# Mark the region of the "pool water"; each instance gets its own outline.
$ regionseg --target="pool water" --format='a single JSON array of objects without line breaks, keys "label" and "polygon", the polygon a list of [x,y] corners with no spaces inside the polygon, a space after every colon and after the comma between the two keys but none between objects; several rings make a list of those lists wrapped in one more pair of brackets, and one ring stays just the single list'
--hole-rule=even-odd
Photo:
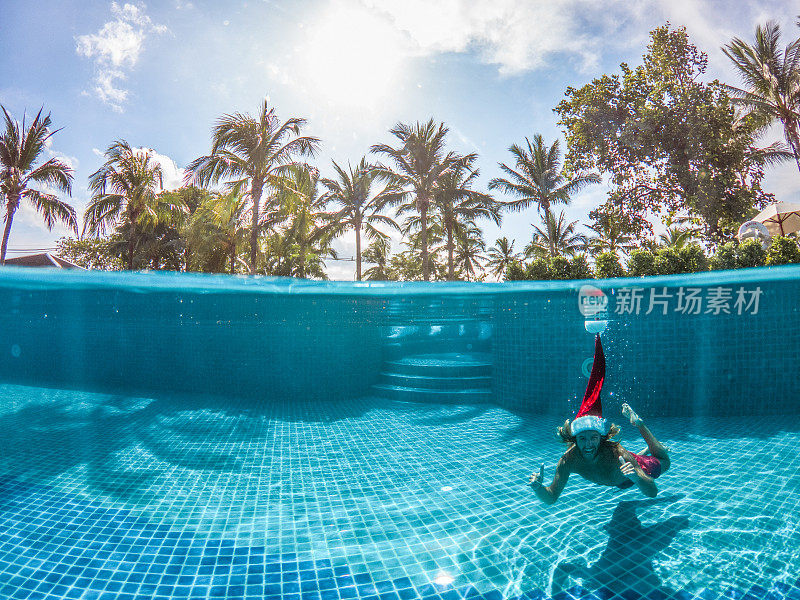
[{"label": "pool water", "polygon": [[[573,475],[556,505],[543,506],[526,485],[529,474],[544,461],[547,482],[563,449],[553,432],[570,414],[543,415],[507,410],[491,403],[466,405],[410,402],[369,395],[327,402],[170,394],[135,396],[7,384],[0,386],[0,598],[166,599],[201,598],[369,599],[456,598],[785,599],[800,599],[800,461],[800,420],[795,417],[651,417],[639,411],[653,432],[670,450],[672,466],[658,481],[659,496],[650,500],[634,490],[597,487]],[[645,447],[637,432],[622,419],[616,399],[604,400],[605,415],[622,426],[622,444],[635,452]]]}]

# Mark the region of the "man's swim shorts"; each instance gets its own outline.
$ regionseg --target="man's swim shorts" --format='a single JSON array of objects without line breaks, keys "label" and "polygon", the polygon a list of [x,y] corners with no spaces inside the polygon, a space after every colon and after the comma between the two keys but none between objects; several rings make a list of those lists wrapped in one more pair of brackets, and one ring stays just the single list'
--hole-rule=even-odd
[{"label": "man's swim shorts", "polygon": [[[648,455],[642,456],[637,454],[631,453],[643,471],[649,476],[654,479],[658,478],[661,473],[661,463],[656,457]],[[617,486],[621,489],[626,489],[633,486],[635,484],[628,478]]]}]

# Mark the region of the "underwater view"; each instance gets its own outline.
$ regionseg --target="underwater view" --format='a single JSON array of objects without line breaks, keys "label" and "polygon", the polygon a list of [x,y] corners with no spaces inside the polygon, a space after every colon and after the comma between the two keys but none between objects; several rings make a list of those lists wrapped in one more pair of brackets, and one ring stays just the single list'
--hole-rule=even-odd
[{"label": "underwater view", "polygon": [[[800,535],[797,522],[800,476],[794,450],[800,442],[795,369],[782,370],[788,384],[771,375],[798,358],[796,326],[779,339],[746,333],[796,302],[797,269],[790,267],[774,272],[738,272],[737,286],[762,290],[758,312],[653,315],[617,312],[633,280],[613,280],[614,287],[588,289],[571,283],[471,286],[359,285],[152,275],[24,274],[8,268],[0,281],[5,351],[0,416],[0,596],[10,598],[376,598],[787,599],[800,597]],[[593,331],[601,329],[608,377],[601,393],[603,417],[622,428],[616,440],[639,455],[647,444],[621,411],[628,402],[669,453],[670,470],[656,479],[658,495],[594,483],[574,473],[555,504],[540,503],[528,479],[542,465],[547,486],[566,447],[555,429],[576,416],[592,367]],[[664,298],[687,286],[686,278],[669,277],[652,287]],[[724,283],[725,271],[700,281],[701,297]],[[797,321],[797,306],[782,314]]]}]

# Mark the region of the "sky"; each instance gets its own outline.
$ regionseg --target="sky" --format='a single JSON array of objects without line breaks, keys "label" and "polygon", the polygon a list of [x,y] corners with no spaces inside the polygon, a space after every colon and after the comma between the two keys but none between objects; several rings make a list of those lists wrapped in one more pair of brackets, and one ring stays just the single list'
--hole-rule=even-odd
[{"label": "sky", "polygon": [[[781,23],[786,41],[800,33],[794,23],[800,8],[790,0],[317,0],[260,0],[238,1],[168,0],[134,3],[87,0],[0,0],[0,102],[15,119],[32,118],[42,106],[59,132],[52,137],[44,158],[59,157],[75,170],[71,202],[81,219],[90,195],[87,179],[104,161],[103,153],[115,140],[124,139],[133,146],[152,149],[163,168],[165,188],[180,187],[184,167],[196,157],[210,153],[211,127],[224,113],[256,113],[265,97],[282,120],[297,116],[308,120],[304,133],[322,139],[321,153],[312,161],[324,176],[333,177],[331,162],[356,164],[375,143],[393,143],[389,131],[395,124],[436,119],[449,127],[449,146],[460,153],[477,152],[481,175],[477,188],[485,192],[488,180],[501,174],[498,164],[512,161],[507,147],[541,132],[547,143],[564,139],[553,110],[569,86],[578,87],[603,74],[618,72],[620,63],[640,64],[651,30],[669,21],[675,27],[686,27],[692,42],[709,55],[708,77],[738,86],[739,79],[720,48],[735,36],[751,42],[756,26],[771,19]],[[9,256],[54,247],[57,238],[70,233],[59,224],[50,232],[31,207],[19,209],[9,241]],[[515,241],[515,250],[523,249],[540,220],[535,210],[505,214],[501,226],[481,222],[489,247],[502,235]],[[800,178],[793,163],[769,170],[764,187],[782,200],[800,201]],[[609,187],[601,183],[581,191],[564,210],[567,219],[588,223],[588,212],[604,202]],[[353,261],[327,261],[330,279],[353,280]],[[341,258],[353,258],[356,240],[351,232],[334,243]],[[774,127],[764,143],[781,138]]]}]

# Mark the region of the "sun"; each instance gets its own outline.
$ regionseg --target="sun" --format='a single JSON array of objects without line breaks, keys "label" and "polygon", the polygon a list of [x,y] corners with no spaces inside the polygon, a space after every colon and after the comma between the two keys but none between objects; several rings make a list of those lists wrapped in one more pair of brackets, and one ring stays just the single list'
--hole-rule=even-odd
[{"label": "sun", "polygon": [[315,95],[315,100],[325,102],[336,107],[379,110],[400,92],[400,80],[403,73],[405,60],[401,36],[390,24],[361,7],[334,3],[306,28],[306,36],[302,46],[298,48],[302,66],[300,72],[303,78],[303,86]]}]

